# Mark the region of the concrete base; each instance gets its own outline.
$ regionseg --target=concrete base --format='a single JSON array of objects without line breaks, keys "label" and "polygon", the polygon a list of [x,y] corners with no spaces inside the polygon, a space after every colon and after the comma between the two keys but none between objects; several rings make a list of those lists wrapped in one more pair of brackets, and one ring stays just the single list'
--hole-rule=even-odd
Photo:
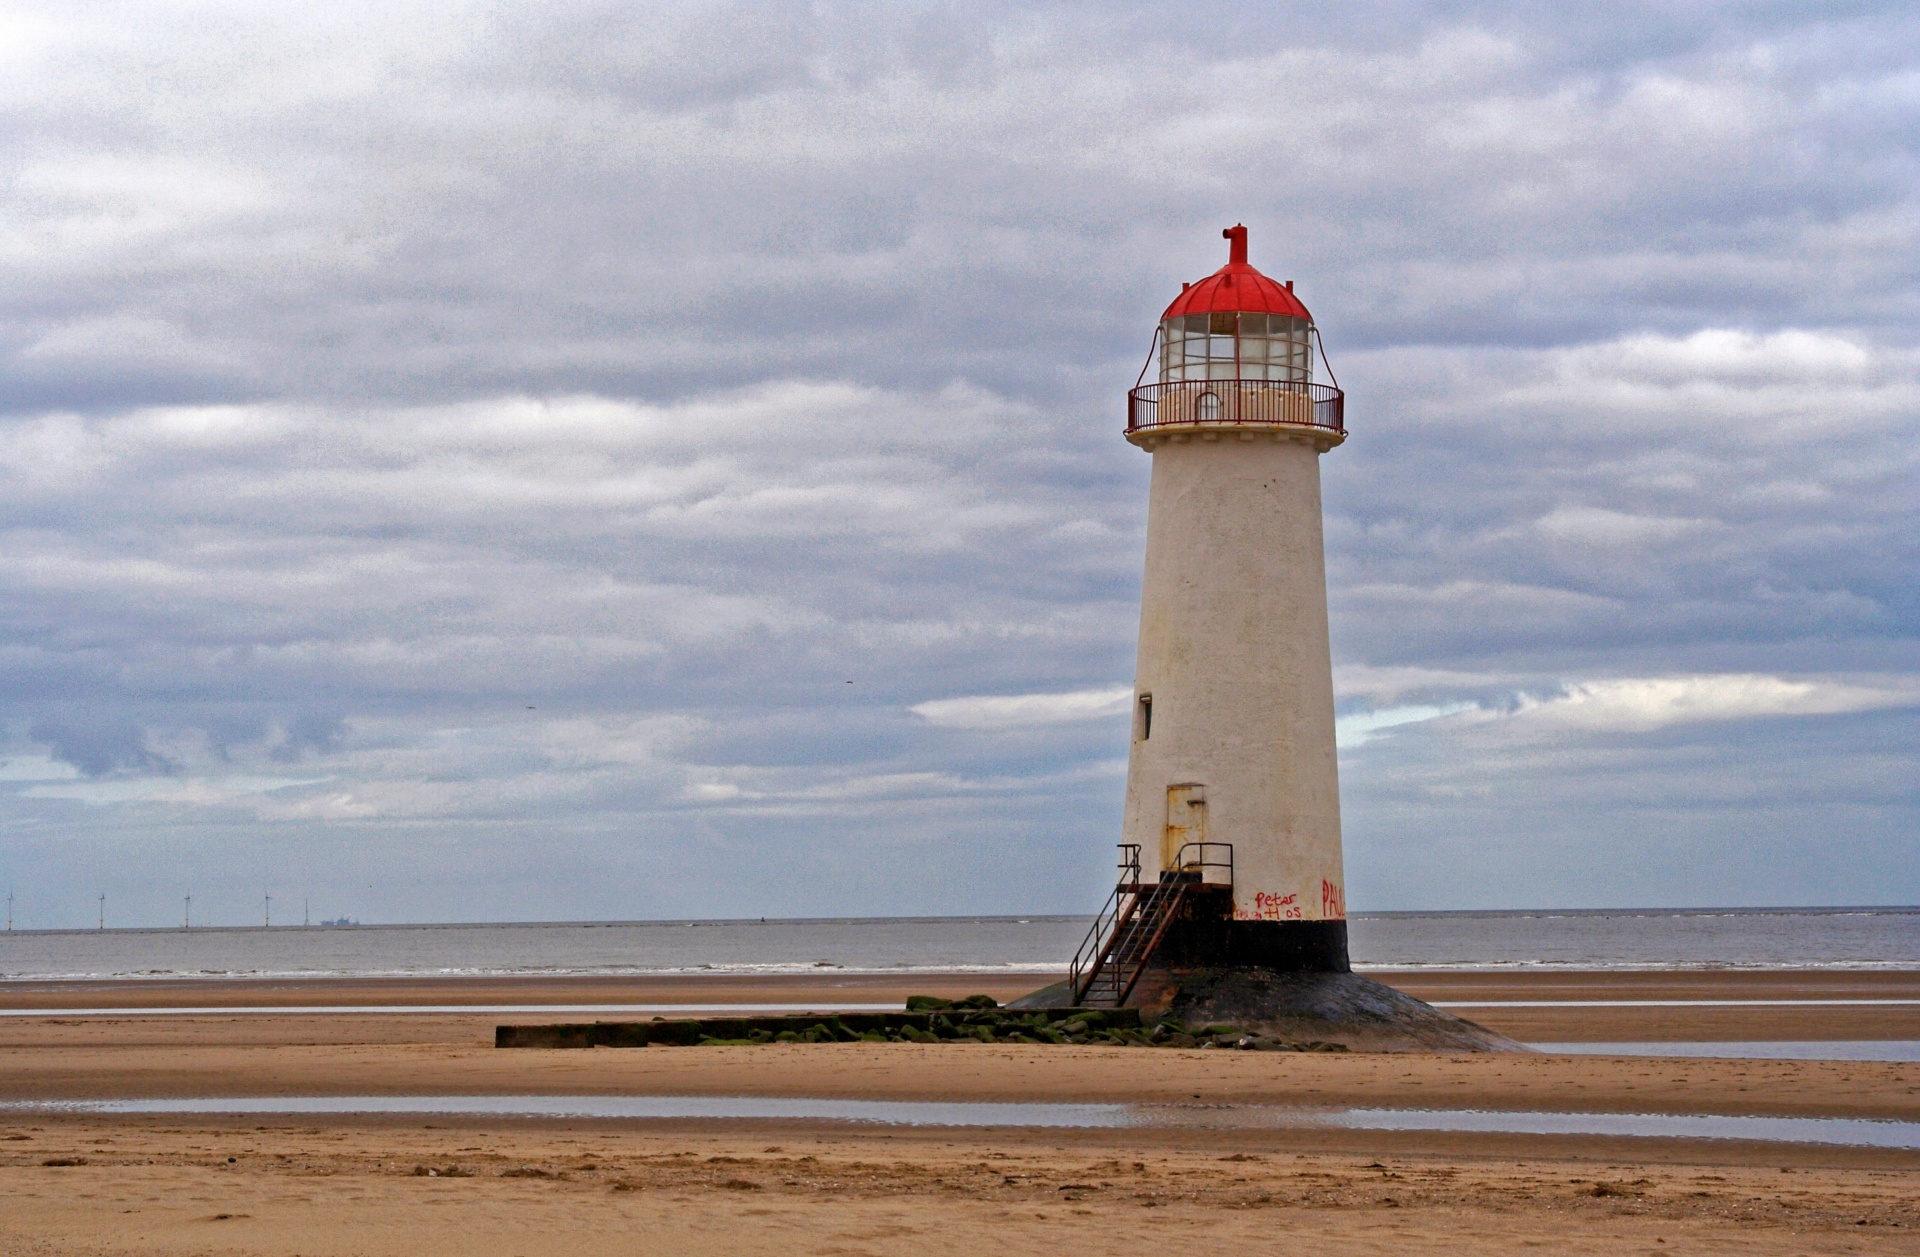
[{"label": "concrete base", "polygon": [[[1149,1021],[1167,1015],[1194,1029],[1219,1023],[1293,1043],[1338,1043],[1355,1052],[1528,1052],[1523,1045],[1368,978],[1348,972],[1283,972],[1251,965],[1195,969],[1153,968],[1144,975],[1127,1003]],[[1015,1000],[1011,1007],[1043,1008],[1069,1006],[1072,996],[1063,982]]]}]

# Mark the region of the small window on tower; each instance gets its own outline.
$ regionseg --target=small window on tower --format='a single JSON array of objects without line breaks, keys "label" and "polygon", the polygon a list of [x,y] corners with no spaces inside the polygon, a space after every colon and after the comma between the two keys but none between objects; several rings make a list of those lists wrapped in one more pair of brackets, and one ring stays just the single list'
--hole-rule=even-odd
[{"label": "small window on tower", "polygon": [[1137,732],[1138,739],[1144,741],[1150,737],[1152,720],[1152,696],[1148,694],[1141,694],[1138,699]]}]

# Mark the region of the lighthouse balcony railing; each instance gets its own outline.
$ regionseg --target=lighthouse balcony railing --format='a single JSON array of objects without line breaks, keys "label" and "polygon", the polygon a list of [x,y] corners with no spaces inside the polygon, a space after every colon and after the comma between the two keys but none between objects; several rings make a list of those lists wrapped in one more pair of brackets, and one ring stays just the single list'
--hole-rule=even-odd
[{"label": "lighthouse balcony railing", "polygon": [[1140,385],[1129,392],[1128,432],[1216,424],[1312,428],[1344,435],[1344,392],[1335,386],[1305,382],[1247,379],[1167,381]]}]

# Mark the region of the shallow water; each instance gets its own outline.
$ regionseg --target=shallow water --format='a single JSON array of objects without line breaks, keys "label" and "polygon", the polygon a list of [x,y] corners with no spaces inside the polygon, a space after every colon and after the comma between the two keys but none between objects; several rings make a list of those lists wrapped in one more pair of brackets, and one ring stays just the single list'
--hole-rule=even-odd
[{"label": "shallow water", "polygon": [[344,1015],[448,1015],[603,1016],[607,1015],[636,1016],[774,1015],[837,1012],[899,1012],[900,1003],[849,1003],[816,1001],[810,1003],[746,1004],[425,1004],[391,1005],[233,1005],[81,1008],[51,1007],[0,1010],[0,1018],[92,1018],[263,1015],[294,1016]]},{"label": "shallow water", "polygon": [[1334,1114],[1329,1124],[1354,1129],[1453,1132],[1487,1132],[1550,1135],[1603,1135],[1667,1138],[1726,1139],[1789,1143],[1809,1143],[1907,1149],[1920,1148],[1920,1122],[1862,1119],[1737,1116],[1526,1112],[1516,1113],[1461,1110],[1415,1110],[1353,1109]]},{"label": "shallow water", "polygon": [[1920,1149],[1920,1123],[1865,1119],[1364,1108],[1316,1109],[1246,1105],[1151,1105],[939,1102],[758,1097],[604,1096],[377,1096],[200,1098],[43,1102],[0,1106],[0,1112],[131,1114],[402,1114],[603,1119],[810,1120],[907,1126],[1279,1130],[1339,1129],[1723,1139],[1908,1149]]},{"label": "shallow water", "polygon": [[[618,922],[140,929],[0,932],[0,979],[499,975],[868,972],[1061,972],[1087,928],[1085,916],[1032,916],[676,922]],[[1920,908],[1541,911],[1357,914],[1349,921],[1355,965],[1365,968],[1920,968]]]},{"label": "shallow water", "polygon": [[1852,1040],[1846,1041],[1618,1042],[1544,1042],[1528,1044],[1537,1051],[1561,1054],[1705,1058],[1920,1062],[1920,1040]]}]

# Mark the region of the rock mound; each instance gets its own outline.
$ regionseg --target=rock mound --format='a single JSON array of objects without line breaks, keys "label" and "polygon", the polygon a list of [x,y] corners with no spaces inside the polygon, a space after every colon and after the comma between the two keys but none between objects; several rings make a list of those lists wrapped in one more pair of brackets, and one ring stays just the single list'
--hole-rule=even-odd
[{"label": "rock mound", "polygon": [[[1247,967],[1148,971],[1128,1001],[1148,1021],[1167,1018],[1191,1027],[1227,1024],[1281,1041],[1339,1044],[1354,1052],[1526,1052],[1524,1045],[1368,978],[1350,973],[1297,973]],[[1072,993],[1060,982],[1014,1001],[1012,1007],[1051,1008],[1069,1006]]]}]

